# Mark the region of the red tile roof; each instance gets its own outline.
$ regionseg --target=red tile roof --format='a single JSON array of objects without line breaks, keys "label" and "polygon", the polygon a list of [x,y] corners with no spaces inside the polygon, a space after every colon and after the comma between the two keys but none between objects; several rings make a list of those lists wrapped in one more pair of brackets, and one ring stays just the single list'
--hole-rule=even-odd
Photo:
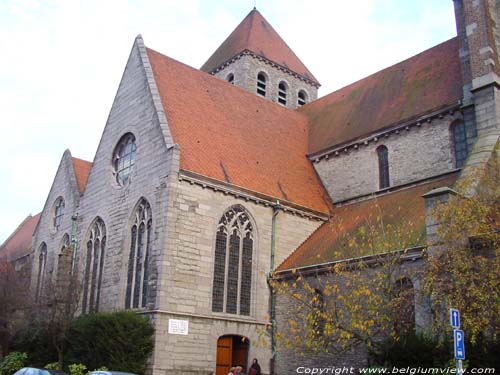
[{"label": "red tile roof", "polygon": [[311,164],[305,156],[307,149],[307,119],[303,115],[266,100],[205,73],[187,66],[148,48],[147,50],[154,76],[174,141],[180,145],[180,168],[192,172],[254,191],[275,198],[291,202],[322,213],[327,213],[329,208],[327,195]]},{"label": "red tile roof", "polygon": [[456,103],[462,98],[462,91],[457,38],[454,38],[395,65],[374,74],[302,107],[299,111],[307,116],[310,120],[309,143],[309,152],[314,153],[367,135],[374,132]]},{"label": "red tile roof", "polygon": [[72,158],[75,174],[77,181],[80,193],[84,192],[92,164],[91,162],[80,159],[73,157]]},{"label": "red tile roof", "polygon": [[221,45],[205,63],[201,68],[201,71],[210,72],[232,58],[247,49],[252,52],[284,67],[318,84],[316,79],[274,29],[256,9],[253,9]]},{"label": "red tile roof", "polygon": [[0,247],[0,259],[6,259],[10,261],[17,259],[26,255],[31,251],[32,240],[32,236],[40,218],[41,213],[34,216],[29,215],[16,229],[10,236]]},{"label": "red tile roof", "polygon": [[[457,180],[458,172],[438,179],[362,201],[349,204],[334,209],[330,220],[321,226],[303,243],[278,267],[278,271],[346,259],[386,252],[392,250],[400,250],[414,246],[425,245],[425,210],[423,194],[437,187],[450,186]],[[369,229],[375,230],[375,235],[367,234]],[[386,232],[386,236],[380,236],[381,228]],[[365,244],[364,248],[352,244]],[[370,243],[375,244],[370,249]],[[385,244],[380,244],[381,239]]]}]

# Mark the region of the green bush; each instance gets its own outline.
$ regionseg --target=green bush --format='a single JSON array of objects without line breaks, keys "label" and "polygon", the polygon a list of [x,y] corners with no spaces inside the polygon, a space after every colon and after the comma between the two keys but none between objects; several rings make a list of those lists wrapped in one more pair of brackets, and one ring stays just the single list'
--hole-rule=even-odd
[{"label": "green bush", "polygon": [[38,323],[33,323],[18,331],[11,340],[10,344],[10,348],[15,351],[29,353],[29,357],[30,361],[28,365],[40,368],[49,363],[57,362],[58,358],[57,352],[49,335],[43,326]]},{"label": "green bush", "polygon": [[105,366],[115,371],[123,371],[141,374],[145,371],[148,359],[153,349],[153,336],[154,330],[149,322],[143,317],[131,311],[124,311],[114,313],[82,315],[71,324],[68,334],[69,340],[69,349],[66,359],[84,363],[90,368],[97,368]]},{"label": "green bush", "polygon": [[49,363],[42,367],[45,369],[55,370],[59,370],[59,366],[58,362],[53,362]]},{"label": "green bush", "polygon": [[10,375],[22,368],[26,366],[26,364],[28,357],[26,353],[16,352],[12,352],[3,358],[2,362],[0,362],[0,375]]},{"label": "green bush", "polygon": [[79,364],[74,363],[69,365],[68,368],[71,375],[83,375],[87,374],[87,367],[83,364],[79,363]]}]

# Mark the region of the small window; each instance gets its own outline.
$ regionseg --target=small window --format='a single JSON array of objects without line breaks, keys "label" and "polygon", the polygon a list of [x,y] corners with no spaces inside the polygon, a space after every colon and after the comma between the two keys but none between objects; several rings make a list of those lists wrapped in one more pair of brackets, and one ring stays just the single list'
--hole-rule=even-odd
[{"label": "small window", "polygon": [[278,102],[281,104],[286,106],[287,102],[287,88],[285,83],[284,82],[280,82],[279,84],[278,91]]},{"label": "small window", "polygon": [[127,184],[134,169],[135,163],[136,149],[135,138],[133,134],[129,133],[123,136],[116,147],[114,153],[113,158],[113,162],[114,172],[116,177],[116,181],[122,186]]},{"label": "small window", "polygon": [[65,203],[63,198],[59,197],[56,201],[55,204],[53,222],[53,226],[55,230],[58,230],[61,226],[64,215]]},{"label": "small window", "polygon": [[389,169],[388,151],[387,147],[382,145],[377,148],[378,161],[379,167],[379,188],[382,189],[386,188],[390,186]]},{"label": "small window", "polygon": [[298,106],[301,106],[306,104],[307,102],[307,93],[306,95],[305,91],[301,90],[298,94]]},{"label": "small window", "polygon": [[455,158],[456,168],[460,168],[464,165],[467,158],[468,152],[466,131],[464,123],[461,121],[452,125],[453,142],[454,146]]},{"label": "small window", "polygon": [[229,82],[229,83],[234,85],[234,75],[235,74],[231,73],[227,76],[227,82]]},{"label": "small window", "polygon": [[262,96],[266,96],[266,77],[263,73],[259,73],[257,77],[257,94],[261,95]]}]

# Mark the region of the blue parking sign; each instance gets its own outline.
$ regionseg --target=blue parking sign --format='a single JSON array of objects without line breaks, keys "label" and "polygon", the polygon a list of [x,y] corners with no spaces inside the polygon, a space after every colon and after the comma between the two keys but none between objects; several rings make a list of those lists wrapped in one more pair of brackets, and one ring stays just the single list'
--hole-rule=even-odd
[{"label": "blue parking sign", "polygon": [[465,350],[464,335],[464,331],[455,329],[454,332],[454,343],[455,355],[455,359],[459,359],[461,360],[465,359]]}]

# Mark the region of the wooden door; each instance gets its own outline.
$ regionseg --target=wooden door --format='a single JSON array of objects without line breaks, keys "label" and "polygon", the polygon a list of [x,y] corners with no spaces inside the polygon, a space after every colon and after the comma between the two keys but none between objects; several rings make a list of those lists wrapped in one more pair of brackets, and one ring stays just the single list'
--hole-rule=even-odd
[{"label": "wooden door", "polygon": [[232,367],[232,356],[233,336],[225,336],[227,337],[222,337],[218,339],[217,346],[216,369],[216,375],[227,375]]}]

